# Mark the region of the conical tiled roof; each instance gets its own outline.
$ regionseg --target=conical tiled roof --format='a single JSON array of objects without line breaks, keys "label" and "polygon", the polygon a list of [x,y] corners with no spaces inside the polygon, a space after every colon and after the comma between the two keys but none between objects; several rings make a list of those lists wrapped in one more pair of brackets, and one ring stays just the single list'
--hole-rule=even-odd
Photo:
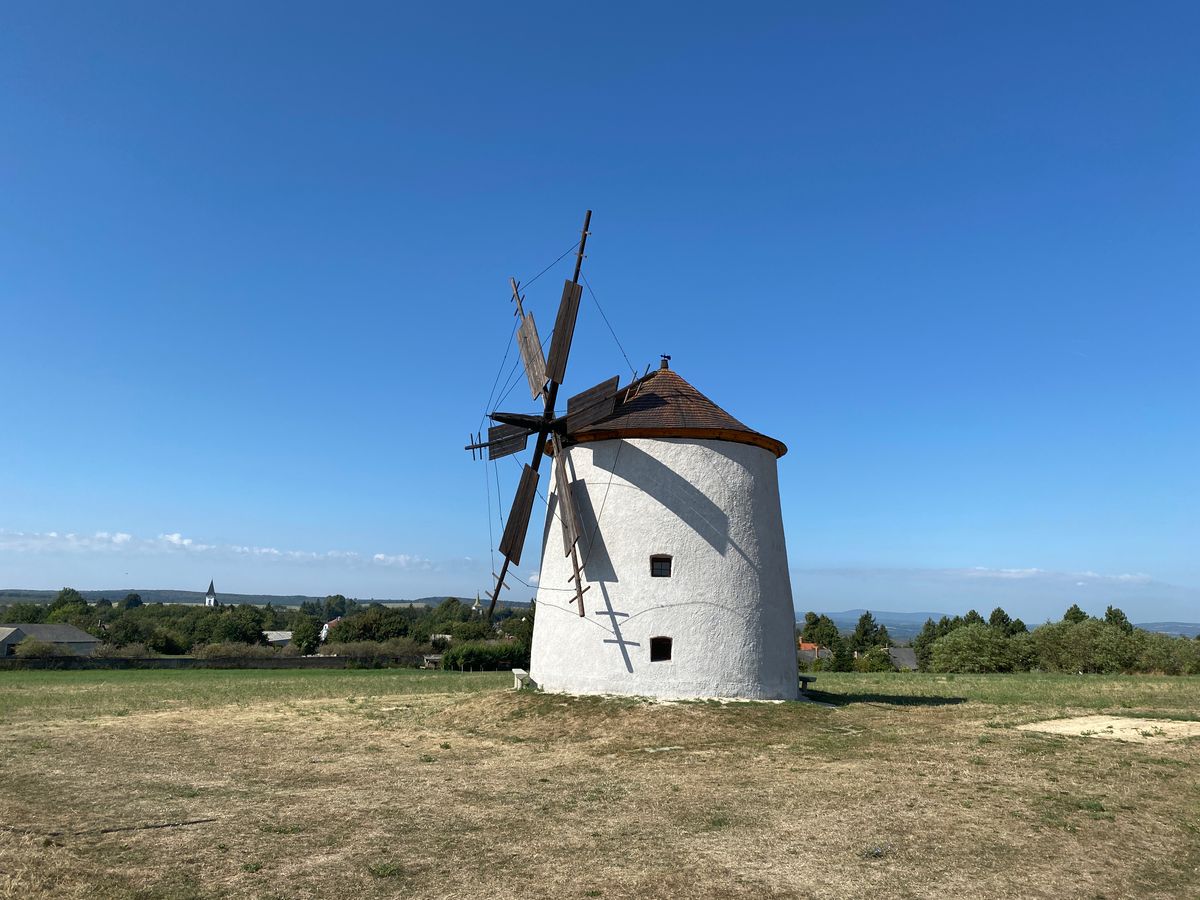
[{"label": "conical tiled roof", "polygon": [[611,415],[570,435],[572,440],[581,443],[627,437],[670,438],[701,438],[749,444],[762,447],[780,457],[788,450],[783,443],[748,427],[723,410],[667,366],[664,361],[663,367],[619,390],[615,409]]}]

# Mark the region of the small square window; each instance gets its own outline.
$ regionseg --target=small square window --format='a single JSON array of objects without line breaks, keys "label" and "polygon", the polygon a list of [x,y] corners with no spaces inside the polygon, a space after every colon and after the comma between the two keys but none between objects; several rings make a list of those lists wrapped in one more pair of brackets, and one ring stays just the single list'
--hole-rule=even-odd
[{"label": "small square window", "polygon": [[672,557],[665,555],[657,555],[651,557],[650,561],[651,565],[651,577],[671,577],[672,571]]},{"label": "small square window", "polygon": [[672,638],[659,636],[650,638],[650,662],[665,661],[669,661],[672,656]]}]

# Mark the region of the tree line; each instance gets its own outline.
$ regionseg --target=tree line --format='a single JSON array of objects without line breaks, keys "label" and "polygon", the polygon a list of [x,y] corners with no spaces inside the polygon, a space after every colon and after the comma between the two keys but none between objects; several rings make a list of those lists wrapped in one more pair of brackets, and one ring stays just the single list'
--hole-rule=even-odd
[{"label": "tree line", "polygon": [[[475,648],[472,664],[488,653],[527,662],[532,632],[533,611],[500,606],[491,624],[462,600],[449,597],[436,606],[390,607],[332,595],[321,601],[307,601],[298,608],[242,604],[211,607],[194,604],[144,603],[136,592],[117,600],[102,598],[91,604],[74,588],[64,587],[49,604],[22,602],[0,607],[0,622],[71,624],[101,639],[100,654],[118,656],[175,655],[232,656],[278,652],[268,646],[264,631],[291,631],[291,646],[283,651],[294,654],[324,653],[377,658],[417,655],[438,652],[453,644],[458,657],[466,645],[503,643],[502,652]],[[333,621],[325,642],[320,642],[323,625]]]},{"label": "tree line", "polygon": [[912,643],[921,669],[932,672],[1009,672],[1032,671],[1089,673],[1119,673],[1200,674],[1200,640],[1172,636],[1136,628],[1121,609],[1108,605],[1104,615],[1095,618],[1073,603],[1058,622],[1048,622],[1030,630],[1018,619],[1010,619],[1001,608],[994,611],[987,621],[973,611],[965,616],[928,620]]},{"label": "tree line", "polygon": [[[888,650],[894,644],[885,625],[880,625],[869,611],[862,613],[852,633],[843,635],[830,616],[810,612],[806,613],[799,630],[801,640],[816,645],[820,648],[811,668],[815,670],[838,671],[890,671],[894,669]],[[828,651],[829,656],[822,658],[820,650]]]},{"label": "tree line", "polygon": [[[1200,674],[1200,640],[1167,635],[1136,628],[1121,609],[1110,605],[1103,616],[1091,616],[1074,603],[1058,622],[1047,622],[1032,629],[997,606],[986,619],[974,609],[962,616],[929,618],[911,644],[921,671],[944,673],[1042,672]],[[808,612],[800,628],[800,639],[820,645],[829,652],[828,658],[818,659],[814,667],[834,671],[877,671],[894,668],[886,651],[892,644],[885,627],[877,625],[871,613],[864,613],[853,633],[842,635],[829,617]]]}]

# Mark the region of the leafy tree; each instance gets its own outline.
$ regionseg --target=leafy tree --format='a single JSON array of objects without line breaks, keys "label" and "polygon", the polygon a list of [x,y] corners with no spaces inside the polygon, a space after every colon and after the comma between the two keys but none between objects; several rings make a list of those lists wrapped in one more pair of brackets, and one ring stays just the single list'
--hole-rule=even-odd
[{"label": "leafy tree", "polygon": [[1009,646],[1013,671],[1027,672],[1039,668],[1037,648],[1030,633],[1026,629],[1018,632],[1013,632],[1009,637]]},{"label": "leafy tree", "polygon": [[340,616],[344,616],[347,612],[352,601],[348,601],[346,597],[340,594],[325,597],[324,610],[325,621],[329,621]]},{"label": "leafy tree", "polygon": [[500,624],[501,632],[514,638],[526,647],[531,647],[534,622],[535,618],[533,609],[523,615],[511,615],[502,620]]},{"label": "leafy tree", "polygon": [[143,602],[140,594],[131,592],[132,593],[127,594],[120,604],[122,609],[128,610],[143,606]]},{"label": "leafy tree", "polygon": [[86,608],[86,601],[80,592],[74,588],[64,587],[58,593],[50,605],[50,610],[53,611],[60,609],[66,606],[81,606]]},{"label": "leafy tree", "polygon": [[212,636],[214,641],[224,643],[258,644],[264,642],[261,612],[251,605],[243,604],[236,607],[227,607],[221,610],[222,614],[213,629]]},{"label": "leafy tree", "polygon": [[107,598],[103,597],[96,601],[95,606],[97,610],[108,610],[112,609],[113,605],[111,601]]},{"label": "leafy tree", "polygon": [[917,657],[919,670],[926,671],[930,670],[931,656],[931,649],[934,642],[957,629],[964,627],[964,619],[960,616],[951,617],[943,616],[935,623],[931,618],[927,620],[921,631],[912,642],[913,649]]},{"label": "leafy tree", "polygon": [[1122,610],[1111,605],[1109,605],[1106,610],[1104,620],[1108,624],[1116,627],[1127,633],[1133,633],[1134,627]]},{"label": "leafy tree", "polygon": [[470,617],[470,606],[462,603],[459,599],[451,597],[444,600],[430,613],[429,619],[435,623],[448,623],[458,621],[467,621]]},{"label": "leafy tree", "polygon": [[852,649],[847,641],[842,639],[839,634],[832,647],[832,656],[826,663],[825,667],[830,671],[841,672],[853,671],[855,662]]},{"label": "leafy tree", "polygon": [[885,628],[880,627],[870,612],[866,611],[860,617],[854,631],[849,639],[850,649],[862,652],[884,645],[890,640]]},{"label": "leafy tree", "polygon": [[989,626],[996,628],[1008,634],[1012,621],[1011,617],[999,605],[991,613],[988,619]]},{"label": "leafy tree", "polygon": [[1011,636],[1019,634],[1028,633],[1028,629],[1025,623],[1020,618],[1012,619],[1012,621],[1008,629],[1009,636]]},{"label": "leafy tree", "polygon": [[390,609],[380,604],[374,604],[364,611],[345,616],[331,631],[328,640],[338,642],[381,641],[406,636],[409,631],[408,617],[403,610]]},{"label": "leafy tree", "polygon": [[450,631],[456,641],[475,640],[484,640],[492,636],[494,629],[486,621],[476,620],[452,624]]},{"label": "leafy tree", "polygon": [[146,644],[150,639],[153,633],[153,627],[148,623],[141,621],[137,617],[125,615],[108,626],[105,633],[106,641],[116,646],[123,646],[133,644]]},{"label": "leafy tree", "polygon": [[1137,665],[1138,671],[1176,675],[1200,673],[1200,648],[1194,640],[1157,633],[1144,633],[1144,637]]},{"label": "leafy tree", "polygon": [[1144,632],[1127,633],[1118,627],[1094,618],[1085,618],[1083,622],[1061,621],[1040,626],[1031,635],[1037,649],[1038,667],[1048,671],[1095,673],[1112,673],[1133,670],[1140,655]]},{"label": "leafy tree", "polygon": [[1003,631],[983,624],[975,623],[956,629],[933,643],[931,650],[931,670],[935,672],[986,673],[1012,671],[1014,663],[1012,649],[1008,638]]},{"label": "leafy tree", "polygon": [[4,620],[14,623],[38,624],[44,621],[47,611],[47,607],[41,604],[26,602],[19,602],[9,606]]},{"label": "leafy tree", "polygon": [[163,626],[159,626],[154,628],[144,645],[151,651],[158,654],[176,655],[186,653],[191,645],[178,631]]},{"label": "leafy tree", "polygon": [[65,587],[56,595],[50,606],[45,620],[50,623],[65,623],[84,618],[88,615],[88,604],[80,592],[73,588]]},{"label": "leafy tree", "polygon": [[461,643],[447,649],[442,658],[442,669],[507,669],[515,666],[527,668],[529,659],[528,649],[513,641],[475,641]]},{"label": "leafy tree", "polygon": [[321,626],[317,618],[310,615],[304,615],[294,620],[292,624],[292,643],[302,655],[308,655],[315,652],[319,643]]},{"label": "leafy tree", "polygon": [[971,608],[962,620],[964,625],[982,625],[987,624],[979,612]]},{"label": "leafy tree", "polygon": [[816,644],[821,647],[831,648],[838,638],[838,630],[836,625],[830,617],[823,614],[819,615],[810,611],[805,616],[801,633],[801,637],[804,641]]},{"label": "leafy tree", "polygon": [[862,654],[854,662],[854,670],[864,672],[873,672],[896,671],[887,649],[880,647],[875,647]]},{"label": "leafy tree", "polygon": [[1072,604],[1066,611],[1063,617],[1063,621],[1075,624],[1082,623],[1088,619],[1088,615],[1076,604]]}]

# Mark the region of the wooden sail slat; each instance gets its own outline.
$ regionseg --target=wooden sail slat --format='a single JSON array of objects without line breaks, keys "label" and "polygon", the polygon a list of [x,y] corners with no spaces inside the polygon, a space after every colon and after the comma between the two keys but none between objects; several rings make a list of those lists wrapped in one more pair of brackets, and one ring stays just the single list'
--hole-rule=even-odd
[{"label": "wooden sail slat", "polygon": [[556,434],[554,438],[556,488],[558,500],[558,516],[561,522],[564,547],[564,556],[569,555],[578,541],[581,531],[577,507],[573,493],[574,484],[568,477],[564,452],[559,438]]},{"label": "wooden sail slat", "polygon": [[526,447],[531,433],[529,429],[507,424],[501,424],[488,428],[488,458],[493,460],[523,451]]},{"label": "wooden sail slat", "polygon": [[615,376],[570,398],[567,403],[566,424],[566,432],[569,434],[601,420],[611,415],[615,409],[619,378]]},{"label": "wooden sail slat", "polygon": [[529,313],[524,315],[518,331],[518,343],[532,397],[536,399],[542,394],[547,380],[546,363],[533,314]]},{"label": "wooden sail slat", "polygon": [[565,284],[556,320],[546,367],[547,378],[555,384],[562,384],[564,377],[580,303],[582,287],[568,280]]},{"label": "wooden sail slat", "polygon": [[540,474],[527,463],[523,469],[522,474],[510,513],[499,546],[500,552],[514,564],[519,565]]}]

